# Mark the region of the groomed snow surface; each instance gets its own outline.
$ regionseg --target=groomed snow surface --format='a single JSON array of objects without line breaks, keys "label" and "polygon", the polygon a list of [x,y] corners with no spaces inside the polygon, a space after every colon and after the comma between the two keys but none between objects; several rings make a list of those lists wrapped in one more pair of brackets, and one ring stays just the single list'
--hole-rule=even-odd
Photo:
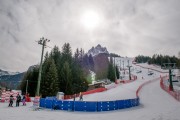
[{"label": "groomed snow surface", "polygon": [[[148,76],[148,69],[141,68],[142,73],[136,73],[136,69],[140,69],[139,66],[134,66],[133,64],[134,71],[131,72],[139,78],[135,81],[130,83],[124,84],[120,84],[116,87],[107,91],[83,96],[84,101],[105,101],[125,99],[134,98],[136,97],[136,91],[139,86],[143,83],[149,80],[157,79],[156,81],[151,83],[147,85],[142,88],[139,94],[140,98],[140,103],[141,105],[136,107],[125,109],[118,110],[114,111],[98,112],[71,112],[59,110],[53,110],[45,109],[37,111],[33,111],[32,107],[32,103],[28,103],[27,106],[13,107],[8,107],[8,103],[0,103],[0,120],[180,120],[180,102],[177,101],[171,96],[160,88],[160,76],[167,75],[164,73],[159,73],[154,71],[153,75]],[[15,106],[15,102],[13,105]]]}]

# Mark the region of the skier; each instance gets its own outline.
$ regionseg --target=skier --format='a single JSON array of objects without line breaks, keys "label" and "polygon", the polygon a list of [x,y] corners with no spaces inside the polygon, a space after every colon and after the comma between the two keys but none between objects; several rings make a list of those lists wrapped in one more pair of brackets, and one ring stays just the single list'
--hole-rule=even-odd
[{"label": "skier", "polygon": [[78,100],[83,101],[83,95],[80,91],[80,96],[79,94],[80,99]]},{"label": "skier", "polygon": [[12,106],[13,102],[13,96],[12,95],[10,96],[9,107],[14,107]]},{"label": "skier", "polygon": [[25,95],[23,95],[23,98],[22,101],[24,107],[26,104],[26,99]]},{"label": "skier", "polygon": [[16,107],[19,107],[19,103],[21,100],[21,96],[18,94],[16,98],[17,98],[16,101]]}]

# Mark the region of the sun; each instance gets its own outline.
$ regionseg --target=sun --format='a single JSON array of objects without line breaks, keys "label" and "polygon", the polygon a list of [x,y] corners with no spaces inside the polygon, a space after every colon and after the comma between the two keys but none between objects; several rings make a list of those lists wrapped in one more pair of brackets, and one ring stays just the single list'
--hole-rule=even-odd
[{"label": "sun", "polygon": [[81,19],[81,23],[88,29],[91,30],[96,28],[100,22],[100,18],[98,13],[97,12],[92,10],[87,10],[89,11],[85,11],[82,15]]}]

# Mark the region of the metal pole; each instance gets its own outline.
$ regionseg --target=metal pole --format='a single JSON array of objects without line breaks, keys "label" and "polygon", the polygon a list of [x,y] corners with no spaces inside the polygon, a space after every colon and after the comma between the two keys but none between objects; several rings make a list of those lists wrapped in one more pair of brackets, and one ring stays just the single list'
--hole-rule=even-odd
[{"label": "metal pole", "polygon": [[115,60],[115,56],[114,58],[114,62],[115,74],[115,81],[117,77],[116,76],[116,71]]},{"label": "metal pole", "polygon": [[119,74],[119,79],[121,79],[121,60],[119,58],[119,70],[118,68],[119,72],[118,70]]},{"label": "metal pole", "polygon": [[131,76],[130,69],[130,65],[129,67],[129,80],[131,80]]},{"label": "metal pole", "polygon": [[173,87],[172,78],[172,72],[170,68],[169,70],[169,83],[170,81],[169,90],[172,91],[173,91]]},{"label": "metal pole", "polygon": [[28,81],[27,79],[26,86],[26,93],[27,95],[28,85]]},{"label": "metal pole", "polygon": [[120,60],[120,72],[121,70],[121,58]]},{"label": "metal pole", "polygon": [[128,59],[128,63],[129,75],[129,80],[131,80],[131,76],[130,67],[132,66],[129,65],[129,61]]},{"label": "metal pole", "polygon": [[37,87],[36,96],[39,96],[40,86],[41,79],[42,65],[43,57],[44,49],[45,41],[43,41],[42,50],[41,58],[39,72],[38,76],[38,80]]},{"label": "metal pole", "polygon": [[41,44],[42,46],[42,51],[41,58],[39,71],[38,78],[37,88],[36,92],[36,96],[37,96],[41,95],[39,94],[40,92],[40,88],[41,78],[42,68],[42,64],[44,51],[45,45],[46,47],[46,42],[49,42],[51,40],[46,39],[45,40],[43,36],[38,42],[38,44]]}]

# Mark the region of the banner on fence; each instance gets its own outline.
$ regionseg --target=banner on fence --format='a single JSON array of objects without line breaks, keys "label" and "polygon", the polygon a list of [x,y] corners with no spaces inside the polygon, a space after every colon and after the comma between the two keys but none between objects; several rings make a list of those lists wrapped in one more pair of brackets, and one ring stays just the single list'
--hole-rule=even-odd
[{"label": "banner on fence", "polygon": [[40,96],[35,96],[34,100],[33,101],[33,106],[35,107],[39,107],[40,100]]}]

